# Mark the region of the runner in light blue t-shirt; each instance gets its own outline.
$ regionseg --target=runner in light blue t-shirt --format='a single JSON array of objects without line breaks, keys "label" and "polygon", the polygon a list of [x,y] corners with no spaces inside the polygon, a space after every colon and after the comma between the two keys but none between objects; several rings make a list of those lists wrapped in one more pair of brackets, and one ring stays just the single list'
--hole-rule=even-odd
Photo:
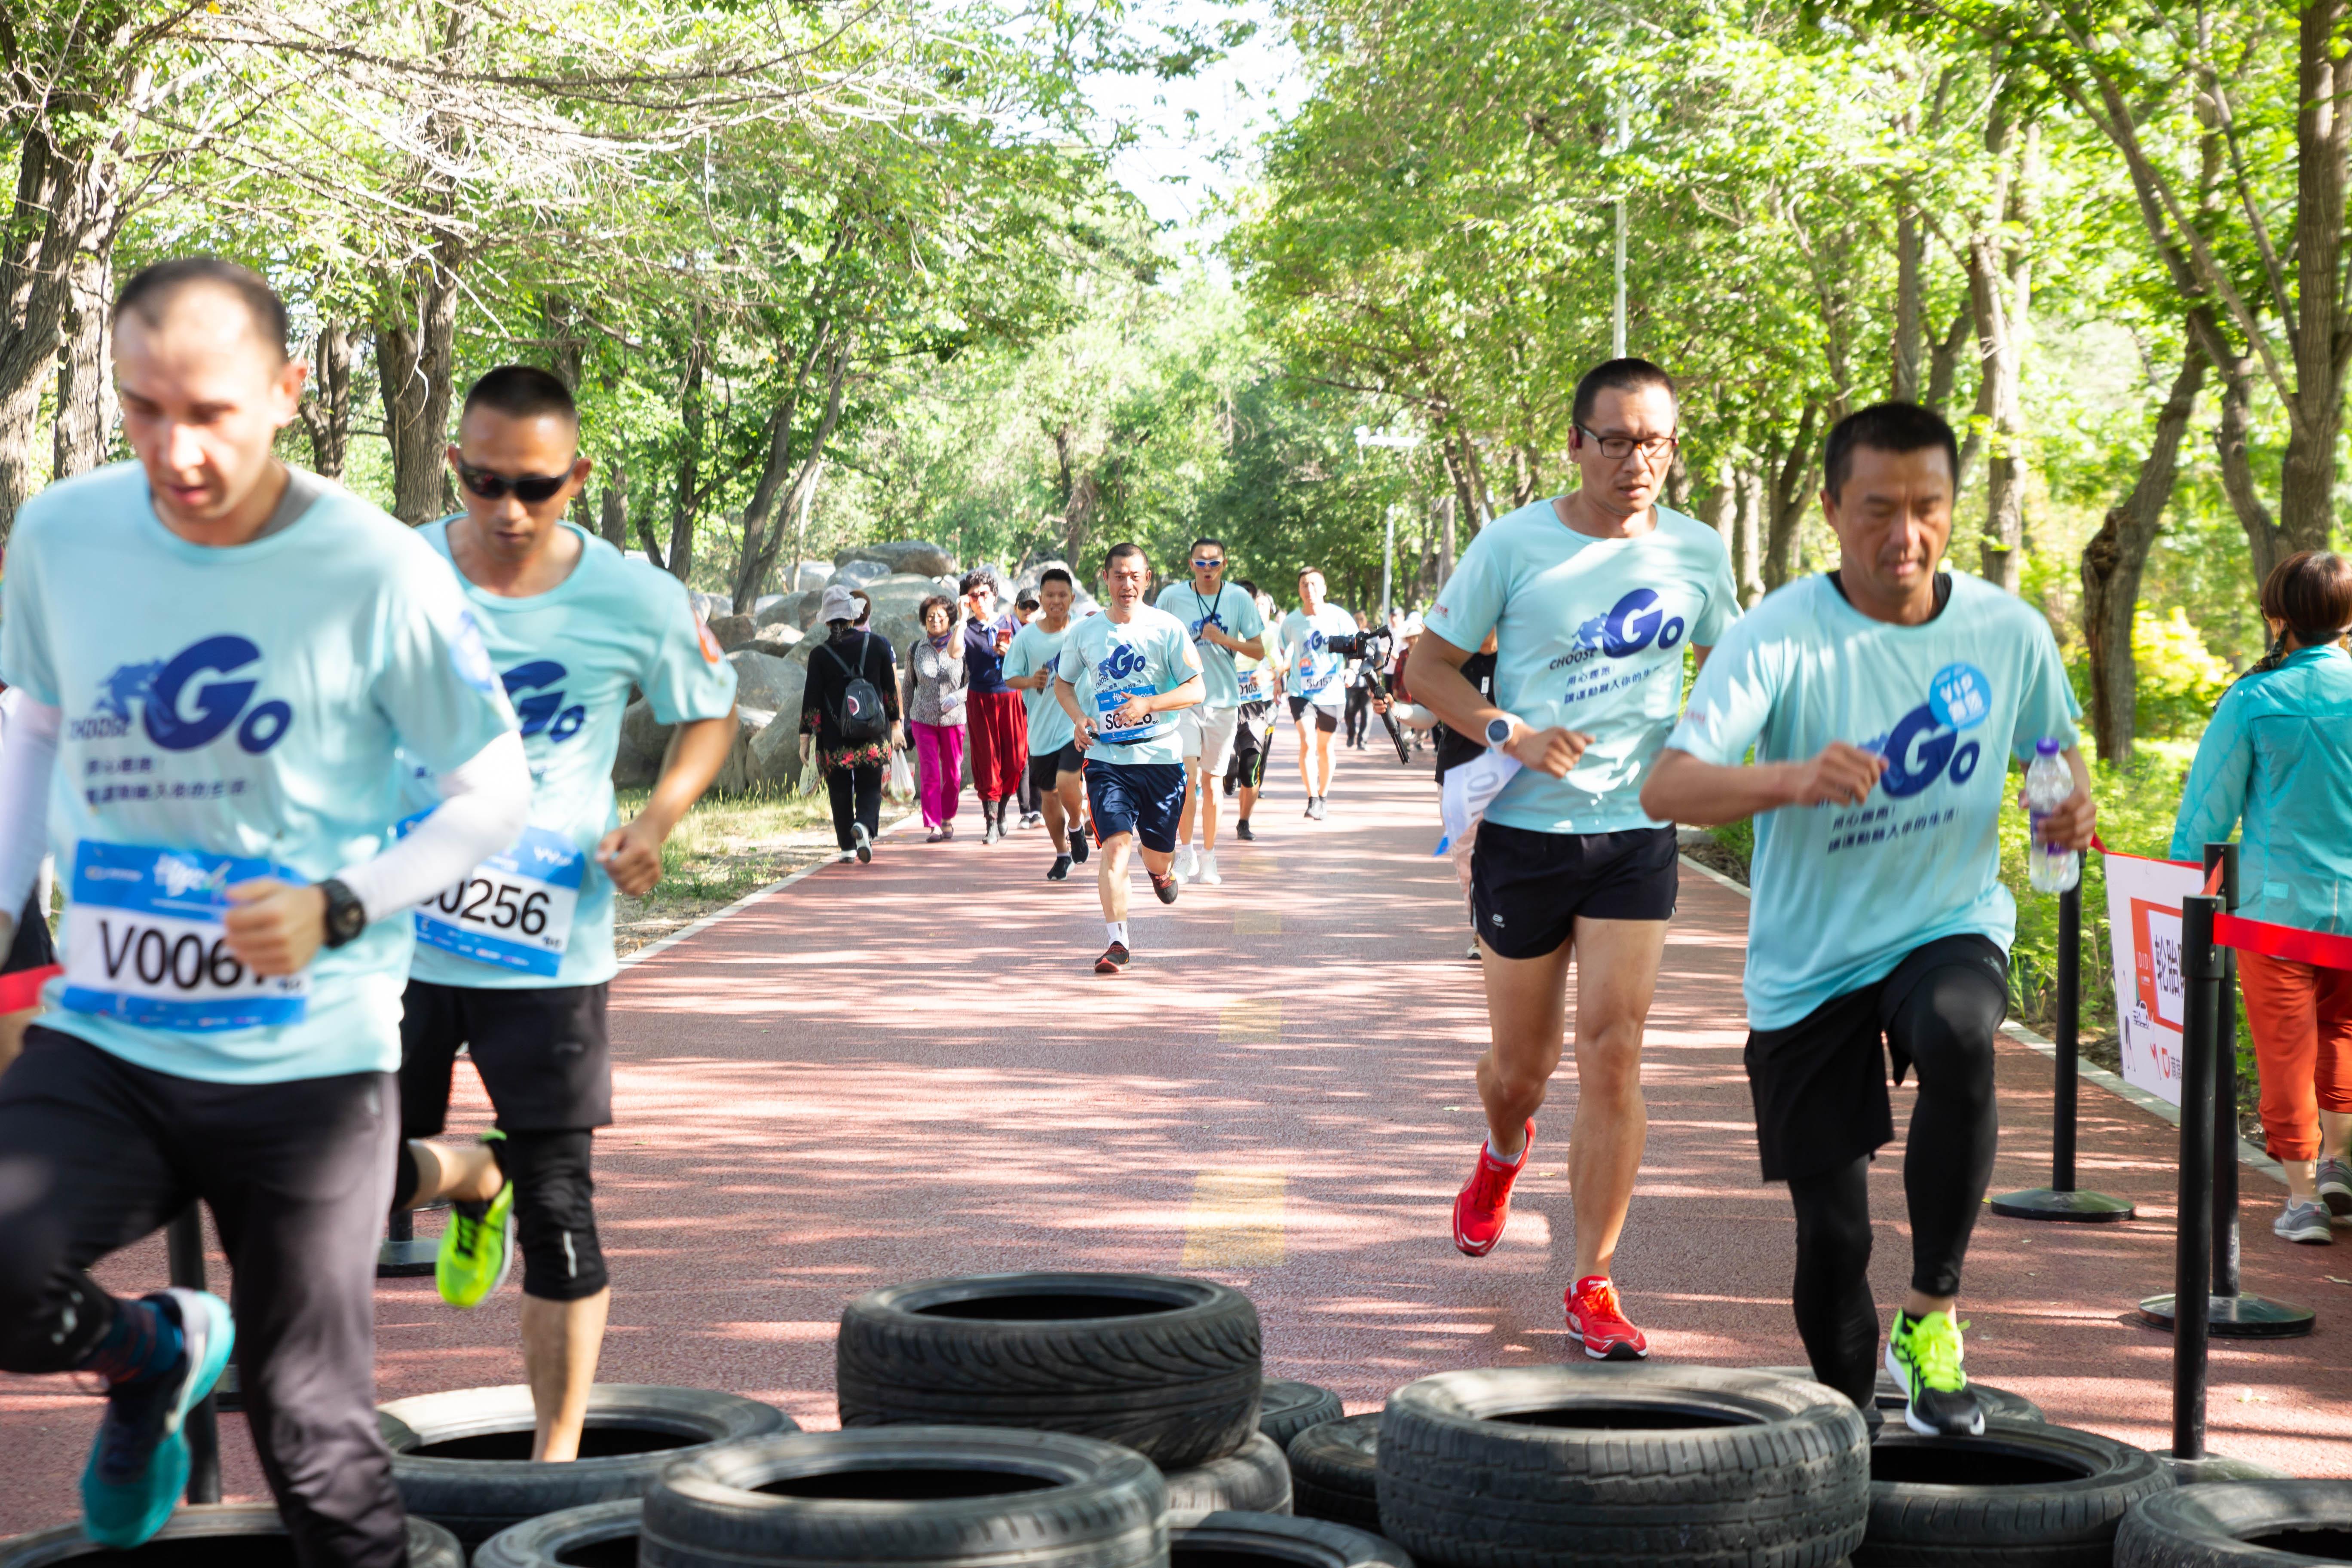
[{"label": "runner in light blue t-shirt", "polygon": [[1360,629],[1352,614],[1326,601],[1327,583],[1321,571],[1308,567],[1297,575],[1300,607],[1285,616],[1279,628],[1289,710],[1298,734],[1300,772],[1307,800],[1304,815],[1311,820],[1324,819],[1333,765],[1332,736],[1337,732],[1345,696],[1344,672],[1347,659],[1329,646],[1332,638],[1348,637]]},{"label": "runner in light blue t-shirt", "polygon": [[[1490,1134],[1455,1202],[1453,1239],[1465,1255],[1485,1257],[1499,1240],[1548,1081],[1559,1061],[1571,966],[1576,981],[1576,1107],[1568,1147],[1577,1217],[1574,1275],[1563,1306],[1570,1335],[1595,1360],[1643,1357],[1647,1340],[1624,1315],[1611,1274],[1638,1173],[1646,1124],[1640,1074],[1643,1036],[1678,889],[1675,832],[1641,809],[1638,790],[1679,710],[1685,657],[1701,661],[1738,612],[1727,552],[1716,531],[1658,503],[1675,447],[1679,411],[1670,378],[1648,361],[1617,360],[1599,365],[1578,384],[1571,454],[1580,480],[1575,491],[1509,512],[1483,528],[1435,598],[1407,673],[1412,691],[1456,732],[1490,749],[1447,770],[1450,818],[1477,818],[1471,855],[1471,910],[1486,973],[1492,1046],[1476,1074]],[[1496,641],[1493,696],[1482,698],[1461,669],[1491,634]]]},{"label": "runner in light blue t-shirt", "polygon": [[1076,743],[1074,722],[1052,693],[1055,667],[1073,627],[1069,613],[1075,595],[1075,582],[1064,567],[1047,567],[1037,584],[1041,615],[1016,633],[1003,666],[1007,683],[1021,691],[1027,719],[1030,783],[1036,793],[1056,855],[1046,879],[1066,880],[1072,864],[1086,859],[1087,848],[1080,781],[1082,756]]},{"label": "runner in light blue t-shirt", "polygon": [[[243,267],[194,257],[152,265],[127,281],[113,313],[115,373],[127,442],[138,458],[55,484],[16,513],[0,605],[0,679],[7,683],[8,745],[0,764],[0,877],[11,924],[49,847],[68,890],[63,973],[0,1091],[0,1371],[87,1373],[105,1387],[108,1406],[81,1482],[84,1533],[102,1548],[137,1548],[170,1519],[191,1470],[185,1419],[236,1353],[267,1472],[300,1561],[394,1563],[405,1552],[402,1505],[373,1406],[372,1296],[393,1154],[400,994],[412,944],[406,910],[521,829],[530,781],[514,720],[458,587],[429,547],[384,512],[271,455],[276,435],[298,416],[305,368],[286,353],[286,310],[264,279]],[[118,1299],[85,1271],[197,1200],[215,1215],[236,1283],[236,1308],[189,1286]],[[402,748],[442,775],[436,820],[394,842]]]},{"label": "runner in light blue t-shirt", "polygon": [[[1186,624],[1201,662],[1206,694],[1202,702],[1180,711],[1179,726],[1188,785],[1178,825],[1178,850],[1172,871],[1180,881],[1223,882],[1214,855],[1219,824],[1218,785],[1234,756],[1239,732],[1242,695],[1236,658],[1262,659],[1265,650],[1265,624],[1252,594],[1225,581],[1226,553],[1223,542],[1202,536],[1189,549],[1190,579],[1165,586],[1156,606]],[[1196,817],[1201,826],[1201,847],[1196,855],[1191,840]]]},{"label": "runner in light blue t-shirt", "polygon": [[1140,547],[1121,542],[1105,558],[1105,610],[1076,624],[1062,651],[1053,694],[1076,728],[1076,742],[1087,755],[1084,777],[1099,847],[1098,887],[1109,942],[1094,967],[1099,975],[1122,973],[1132,953],[1127,917],[1128,859],[1136,840],[1156,896],[1164,903],[1174,903],[1180,888],[1171,870],[1185,777],[1174,715],[1201,700],[1204,688],[1198,654],[1183,622],[1143,602],[1150,567]]},{"label": "runner in light blue t-shirt", "polygon": [[1997,1152],[1993,1044],[2005,1014],[2014,901],[2000,879],[2000,817],[2010,792],[2007,766],[2053,739],[2074,772],[2077,793],[2039,823],[2044,841],[2077,849],[2089,846],[2096,817],[2074,721],[2078,710],[2047,621],[2039,611],[1979,579],[1936,571],[1949,538],[1957,441],[1939,416],[1908,404],[1880,404],[1841,420],[1827,443],[1822,507],[1841,546],[1839,569],[1780,588],[1732,629],[1704,670],[1642,797],[1656,817],[1706,825],[1756,818],[1746,988],[1751,1030],[1746,1049],[1765,1179],[1788,1182],[1798,1216],[1795,1316],[1816,1376],[1869,1410],[1876,1368],[1877,1316],[1869,1284],[1869,1162],[1894,1133],[1886,1063],[1918,1075],[1903,1173],[1912,1232],[1910,1291],[1889,1335],[1885,1365],[1906,1392],[1906,1423],[1927,1436],[1981,1431],[1983,1413],[1968,1384],[1955,1306],[1969,1240]]},{"label": "runner in light blue t-shirt", "polygon": [[[591,465],[578,455],[578,418],[569,390],[547,371],[512,364],[489,371],[467,394],[454,462],[467,510],[420,530],[466,593],[520,721],[534,779],[530,823],[520,837],[416,912],[418,948],[402,1010],[402,1136],[394,1189],[396,1207],[449,1200],[436,1281],[450,1305],[476,1307],[499,1286],[516,1251],[522,1261],[523,1359],[536,1409],[540,1458],[575,1458],[611,1292],[592,1203],[593,1131],[613,1121],[606,991],[614,973],[614,891],[641,896],[660,878],[662,844],[721,768],[735,738],[736,673],[695,614],[683,584],[562,521]],[[631,688],[644,691],[656,721],[677,730],[645,807],[623,825],[610,780]],[[465,1048],[496,1112],[497,1140],[442,1144],[456,1056]]]}]

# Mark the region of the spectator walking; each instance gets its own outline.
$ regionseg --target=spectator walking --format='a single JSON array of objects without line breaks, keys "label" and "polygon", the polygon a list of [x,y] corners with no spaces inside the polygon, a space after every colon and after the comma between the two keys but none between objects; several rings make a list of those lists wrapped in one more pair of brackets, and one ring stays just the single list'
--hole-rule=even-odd
[{"label": "spectator walking", "polygon": [[909,647],[906,717],[914,735],[918,760],[918,794],[929,843],[951,839],[960,795],[965,740],[966,692],[968,677],[962,609],[943,595],[930,595],[920,604],[918,616],[924,631]]},{"label": "spectator walking", "polygon": [[985,815],[983,843],[992,844],[1006,836],[1005,817],[1027,765],[1026,715],[1019,694],[1006,682],[1002,663],[1016,629],[1010,616],[998,617],[993,580],[984,570],[964,574],[959,587],[966,617],[962,624],[963,660],[966,676],[965,718],[974,788]]},{"label": "spectator walking", "polygon": [[[2261,608],[2273,637],[2271,650],[2223,694],[2185,783],[2169,858],[2196,862],[2205,843],[2222,841],[2243,821],[2239,868],[2245,918],[2341,935],[2352,932],[2352,664],[2344,642],[2352,626],[2352,563],[2336,554],[2305,552],[2274,567],[2261,590]],[[2352,1216],[2352,973],[2241,950],[2237,960],[2260,1081],[2260,1113],[2268,1151],[2284,1167],[2289,1194],[2273,1232],[2291,1242],[2330,1243],[2332,1216]]]},{"label": "spectator walking", "polygon": [[[1025,827],[1045,826],[1042,795],[1035,783],[1033,768],[1024,768],[1019,788],[1019,826]],[[1013,613],[1016,638],[1020,630],[1042,618],[1042,602],[1035,591],[1023,591],[1016,599]],[[1024,696],[1022,700],[1025,710],[1032,706],[1031,700]]]},{"label": "spectator walking", "polygon": [[[892,751],[904,746],[896,660],[887,641],[860,628],[858,601],[847,588],[829,586],[821,598],[819,615],[830,629],[826,641],[811,651],[798,729],[803,765],[813,759],[824,776],[841,858],[870,862],[874,839],[878,836],[882,779]],[[852,736],[846,729],[870,730],[872,722],[859,723],[853,697],[879,701],[888,722],[886,737]],[[856,680],[870,686],[871,696],[851,690]]]}]

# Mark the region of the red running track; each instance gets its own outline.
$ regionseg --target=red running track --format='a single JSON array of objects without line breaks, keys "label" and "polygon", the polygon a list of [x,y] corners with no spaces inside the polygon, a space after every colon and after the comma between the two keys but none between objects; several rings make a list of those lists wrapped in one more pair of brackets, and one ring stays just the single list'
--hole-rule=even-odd
[{"label": "red running track", "polygon": [[[871,867],[828,867],[626,970],[613,992],[620,1124],[599,1139],[600,1200],[617,1289],[605,1377],[725,1388],[779,1402],[807,1426],[833,1426],[832,1335],[844,1300],[879,1284],[944,1273],[1047,1267],[1203,1271],[1251,1292],[1264,1315],[1269,1373],[1331,1384],[1360,1411],[1410,1378],[1444,1368],[1559,1360],[1573,1353],[1559,1318],[1572,1227],[1561,1141],[1570,1082],[1559,1083],[1505,1242],[1486,1260],[1461,1258],[1448,1241],[1448,1206],[1481,1131],[1468,1067],[1485,1039],[1482,996],[1450,868],[1433,858],[1434,790],[1372,752],[1344,755],[1328,822],[1306,822],[1286,741],[1254,845],[1225,843],[1223,889],[1192,888],[1164,910],[1136,879],[1136,966],[1118,980],[1089,973],[1103,936],[1090,878],[1048,885],[1043,834],[933,846],[890,835]],[[1647,1046],[1650,1145],[1617,1276],[1659,1359],[1735,1364],[1801,1361],[1786,1302],[1793,1230],[1784,1193],[1759,1185],[1740,1051],[1744,899],[1686,868]],[[2157,1447],[2168,1441],[2169,1339],[2130,1321],[2130,1303],[2170,1284],[2172,1128],[2090,1087],[2084,1091],[2082,1182],[2139,1202],[2134,1224],[2071,1228],[1987,1217],[1976,1235],[1964,1301],[1974,1374],[2035,1397],[2054,1418]],[[2275,1187],[2247,1172],[2243,1218],[2246,1287],[2317,1307],[2321,1330],[2305,1341],[2214,1351],[2212,1447],[2302,1476],[2352,1476],[2352,1375],[2339,1349],[2352,1258],[2274,1240]],[[386,1283],[380,1295],[382,1395],[520,1380],[514,1291],[459,1314],[422,1281]],[[68,1519],[96,1406],[64,1379],[0,1379],[0,1533]],[[2048,1063],[2013,1044],[2001,1056],[2003,1142],[1995,1191],[2047,1178]],[[1907,1274],[1897,1142],[1875,1171],[1878,1295],[1891,1308]],[[122,1291],[161,1282],[160,1243],[110,1261],[101,1277]],[[225,1419],[231,1493],[261,1491],[240,1422]]]}]

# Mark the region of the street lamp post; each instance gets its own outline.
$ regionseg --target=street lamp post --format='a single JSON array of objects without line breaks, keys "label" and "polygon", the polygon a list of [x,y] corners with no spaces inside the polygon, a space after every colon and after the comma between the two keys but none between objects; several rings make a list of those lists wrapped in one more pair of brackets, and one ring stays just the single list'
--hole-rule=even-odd
[{"label": "street lamp post", "polygon": [[[1375,447],[1409,450],[1422,444],[1422,438],[1418,434],[1358,426],[1353,433],[1360,450]],[[1399,507],[1392,503],[1388,510],[1384,540],[1382,600],[1379,626],[1386,627],[1392,605],[1392,576],[1395,523]]]}]

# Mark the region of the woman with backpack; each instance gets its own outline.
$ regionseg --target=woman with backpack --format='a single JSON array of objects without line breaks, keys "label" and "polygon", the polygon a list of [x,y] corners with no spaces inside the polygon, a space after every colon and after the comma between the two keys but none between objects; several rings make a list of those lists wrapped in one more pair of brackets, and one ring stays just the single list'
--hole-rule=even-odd
[{"label": "woman with backpack", "polygon": [[877,832],[883,774],[893,749],[903,745],[895,658],[888,642],[855,626],[860,605],[848,589],[836,585],[824,589],[818,613],[830,630],[825,641],[810,651],[798,729],[803,766],[814,755],[825,777],[841,858],[869,862]]},{"label": "woman with backpack", "polygon": [[909,648],[908,710],[918,752],[919,805],[929,831],[928,843],[951,839],[961,784],[969,673],[965,660],[964,608],[942,595],[923,599],[918,613],[923,631]]}]

